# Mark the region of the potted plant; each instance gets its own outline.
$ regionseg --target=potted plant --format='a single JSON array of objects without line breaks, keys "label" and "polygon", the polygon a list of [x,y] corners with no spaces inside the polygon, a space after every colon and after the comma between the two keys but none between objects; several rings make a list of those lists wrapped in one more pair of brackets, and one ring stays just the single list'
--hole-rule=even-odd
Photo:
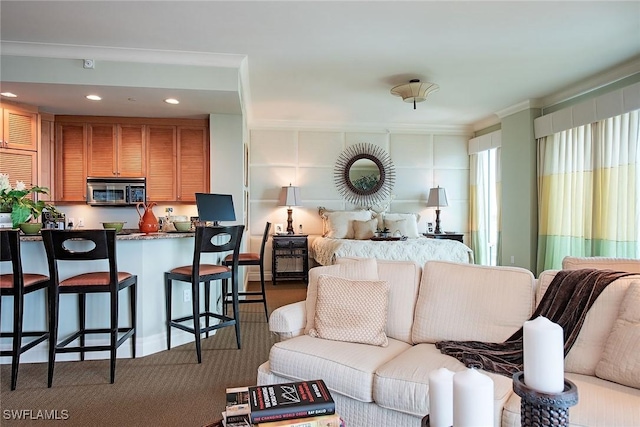
[{"label": "potted plant", "polygon": [[59,213],[54,206],[41,200],[35,201],[32,195],[39,194],[49,194],[49,189],[45,187],[34,186],[28,189],[23,181],[16,181],[15,187],[11,188],[8,174],[0,174],[0,212],[10,213],[12,228],[21,228],[25,234],[37,234],[43,224],[37,222],[43,211],[45,209],[55,214]]}]

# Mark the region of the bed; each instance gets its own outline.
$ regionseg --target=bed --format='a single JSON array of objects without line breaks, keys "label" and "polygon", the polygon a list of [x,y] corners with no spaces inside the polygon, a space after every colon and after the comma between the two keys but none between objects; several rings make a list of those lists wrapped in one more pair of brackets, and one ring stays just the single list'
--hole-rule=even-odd
[{"label": "bed", "polygon": [[466,263],[474,263],[473,253],[469,247],[457,241],[442,239],[433,239],[424,237],[412,238],[404,240],[390,241],[360,240],[318,237],[311,242],[310,256],[320,265],[332,265],[337,258],[350,257],[375,258],[389,260],[412,260],[423,266],[428,260],[439,260]]}]

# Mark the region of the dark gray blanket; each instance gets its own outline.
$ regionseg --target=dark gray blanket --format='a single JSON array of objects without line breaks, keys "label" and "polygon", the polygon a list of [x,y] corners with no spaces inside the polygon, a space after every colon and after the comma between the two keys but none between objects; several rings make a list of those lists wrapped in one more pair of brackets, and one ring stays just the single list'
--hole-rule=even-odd
[{"label": "dark gray blanket", "polygon": [[[618,278],[633,274],[628,272],[616,272],[609,270],[583,269],[579,270],[562,270],[558,272],[550,284],[539,305],[529,320],[543,316],[562,327],[564,334],[564,352],[566,356],[577,338],[587,313],[597,298],[606,287]],[[435,343],[436,347],[444,354],[455,357],[468,367],[474,367],[511,377],[516,372],[523,371],[523,327],[502,343],[489,343],[477,341],[442,341]]]}]

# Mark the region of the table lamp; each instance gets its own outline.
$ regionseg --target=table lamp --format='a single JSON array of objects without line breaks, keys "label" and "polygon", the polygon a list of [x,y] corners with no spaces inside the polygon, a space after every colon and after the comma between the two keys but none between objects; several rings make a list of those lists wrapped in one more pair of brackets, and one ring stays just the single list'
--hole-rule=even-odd
[{"label": "table lamp", "polygon": [[429,194],[427,203],[427,207],[436,207],[436,221],[435,234],[443,234],[440,225],[440,207],[444,207],[448,206],[448,204],[445,189],[438,186],[437,188],[431,188]]},{"label": "table lamp", "polygon": [[294,234],[293,222],[292,215],[292,207],[297,206],[301,206],[300,190],[299,187],[295,187],[291,185],[282,187],[280,194],[279,201],[279,206],[286,206],[288,207],[287,211],[288,215],[287,224],[287,234]]}]

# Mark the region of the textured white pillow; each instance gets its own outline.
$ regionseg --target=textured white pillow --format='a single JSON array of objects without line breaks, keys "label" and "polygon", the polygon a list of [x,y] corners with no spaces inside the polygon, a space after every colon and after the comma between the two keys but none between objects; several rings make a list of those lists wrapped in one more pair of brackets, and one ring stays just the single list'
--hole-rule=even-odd
[{"label": "textured white pillow", "polygon": [[[392,234],[398,229],[403,236],[407,236],[409,238],[417,238],[421,236],[418,230],[418,222],[420,218],[420,215],[411,213],[410,214],[396,213],[387,213],[384,217],[384,224]],[[394,223],[392,222],[404,220],[406,221],[403,223]]]},{"label": "textured white pillow", "polygon": [[375,236],[376,231],[378,226],[378,218],[374,218],[370,220],[366,221],[353,220],[353,224],[354,238],[358,240],[366,240],[370,239]]},{"label": "textured white pillow", "polygon": [[372,281],[350,280],[333,276],[321,275],[318,280],[318,292],[315,319],[315,327],[309,331],[309,335],[315,337],[331,340],[367,344],[385,347],[389,344],[385,331],[387,316],[389,285],[387,281]]},{"label": "textured white pillow", "polygon": [[309,282],[307,288],[307,296],[305,302],[307,320],[305,328],[306,335],[314,326],[317,297],[317,285],[319,276],[325,274],[355,280],[378,280],[377,259],[369,258],[371,259],[361,259],[346,263],[320,267],[315,267],[309,270]]},{"label": "textured white pillow", "polygon": [[640,282],[635,281],[628,288],[620,309],[619,315],[614,325],[612,332],[606,342],[604,351],[601,359],[597,365],[595,372],[597,377],[631,387],[640,388]]},{"label": "textured white pillow", "polygon": [[357,211],[343,211],[325,212],[322,217],[325,221],[325,233],[324,237],[333,238],[350,239],[354,239],[353,224],[354,220],[366,221],[372,219],[372,213],[368,210],[361,210]]}]

